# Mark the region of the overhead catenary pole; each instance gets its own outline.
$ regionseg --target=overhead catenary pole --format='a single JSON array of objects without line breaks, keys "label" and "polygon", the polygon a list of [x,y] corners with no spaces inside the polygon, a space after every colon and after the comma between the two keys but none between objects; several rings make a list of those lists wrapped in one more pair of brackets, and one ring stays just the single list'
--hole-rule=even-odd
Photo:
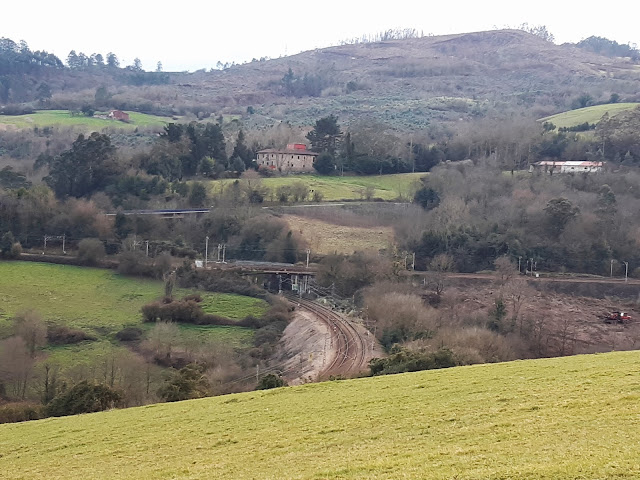
[{"label": "overhead catenary pole", "polygon": [[614,261],[615,260],[611,259],[610,264],[610,275],[611,279],[613,275],[613,265]]},{"label": "overhead catenary pole", "polygon": [[218,245],[217,254],[217,261],[219,264],[221,260],[221,256],[222,244],[219,243]]},{"label": "overhead catenary pole", "polygon": [[310,255],[311,251],[308,247],[306,250],[306,266],[307,268],[309,267]]},{"label": "overhead catenary pole", "polygon": [[149,254],[149,241],[147,240],[145,241],[146,245],[146,255],[148,258]]},{"label": "overhead catenary pole", "polygon": [[520,256],[518,256],[518,269],[520,275],[521,272],[521,261],[522,257]]},{"label": "overhead catenary pole", "polygon": [[533,276],[534,264],[534,260],[532,257],[530,260],[530,275]]},{"label": "overhead catenary pole", "polygon": [[62,248],[63,254],[66,254],[65,244],[66,240],[66,233],[65,235],[64,233],[62,238],[63,242]]},{"label": "overhead catenary pole", "polygon": [[222,263],[226,263],[225,259],[226,255],[226,244],[223,244],[222,249]]},{"label": "overhead catenary pole", "polygon": [[416,255],[414,251],[412,254],[412,270],[415,271],[415,265]]},{"label": "overhead catenary pole", "polygon": [[626,262],[622,262],[625,264],[625,284],[628,280],[628,267],[629,263],[625,261]]},{"label": "overhead catenary pole", "polygon": [[206,236],[205,239],[205,268],[207,267],[208,261],[208,248],[209,236]]}]

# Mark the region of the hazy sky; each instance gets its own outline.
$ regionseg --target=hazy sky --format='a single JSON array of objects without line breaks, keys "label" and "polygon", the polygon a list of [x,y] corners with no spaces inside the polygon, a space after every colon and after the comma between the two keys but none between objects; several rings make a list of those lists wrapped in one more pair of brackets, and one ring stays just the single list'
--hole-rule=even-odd
[{"label": "hazy sky", "polygon": [[584,2],[538,0],[526,2],[510,1],[468,1],[348,0],[196,1],[192,0],[172,1],[114,0],[94,3],[76,0],[33,0],[26,2],[3,0],[0,9],[0,36],[26,41],[33,50],[43,49],[54,53],[64,60],[71,49],[87,54],[115,52],[124,66],[130,64],[137,55],[142,61],[144,69],[153,70],[160,59],[166,71],[194,70],[214,67],[218,60],[241,62],[265,56],[272,58],[337,43],[341,40],[394,28],[413,28],[434,34],[459,33],[520,25],[525,22],[531,25],[546,25],[558,43],[578,41],[591,35],[603,36],[621,43],[640,43],[636,0],[612,0],[591,8]]}]

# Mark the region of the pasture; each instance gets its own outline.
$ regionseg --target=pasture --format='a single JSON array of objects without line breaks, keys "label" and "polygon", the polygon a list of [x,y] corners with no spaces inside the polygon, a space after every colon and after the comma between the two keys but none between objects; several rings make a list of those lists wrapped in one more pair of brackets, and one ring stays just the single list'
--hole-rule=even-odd
[{"label": "pasture", "polygon": [[20,424],[0,425],[0,470],[6,479],[56,478],[87,479],[131,478],[160,479],[315,478],[368,479],[541,479],[555,480],[608,478],[633,479],[640,477],[640,446],[636,440],[640,423],[640,359],[637,351],[512,362],[307,385],[63,418],[52,418]]},{"label": "pasture", "polygon": [[[0,262],[0,338],[9,334],[11,317],[22,310],[33,309],[39,312],[45,321],[82,329],[101,338],[107,338],[126,326],[139,326],[143,323],[139,310],[144,304],[163,296],[163,282],[122,276],[110,270],[39,263],[13,262]],[[259,299],[230,294],[199,292],[203,299],[203,307],[206,312],[237,319],[250,315],[259,316],[267,310],[267,303]],[[204,327],[215,336],[216,330],[224,331],[227,338],[234,331],[239,333],[239,338],[247,339],[243,329],[239,328],[228,330],[221,327]],[[179,289],[174,294],[178,297],[193,292]]]},{"label": "pasture", "polygon": [[51,127],[65,127],[82,128],[88,131],[101,131],[105,129],[128,130],[133,130],[139,127],[153,127],[160,128],[173,120],[168,117],[162,117],[134,112],[127,112],[130,116],[130,122],[126,123],[109,119],[102,119],[94,117],[88,117],[80,115],[72,115],[68,110],[40,110],[32,114],[12,116],[4,115],[0,115],[0,125],[6,125],[10,128],[25,129]]},{"label": "pasture", "polygon": [[592,124],[597,124],[606,112],[610,116],[614,116],[619,113],[638,107],[640,103],[619,103],[617,104],[611,104],[599,105],[577,109],[561,113],[540,119],[539,122],[552,122],[557,128],[577,126],[586,122]]},{"label": "pasture", "polygon": [[[319,192],[325,201],[356,200],[366,200],[367,187],[371,189],[371,198],[378,198],[389,201],[399,199],[410,202],[417,187],[419,180],[426,173],[406,173],[398,174],[367,176],[323,176],[315,174],[295,175],[262,179],[262,184],[271,191],[266,200],[277,201],[276,190],[281,186],[291,185],[297,182],[302,182],[307,186],[310,192]],[[210,181],[210,190],[213,195],[219,195],[221,191],[235,180],[228,179]],[[309,194],[307,201],[312,201],[313,193]]]}]

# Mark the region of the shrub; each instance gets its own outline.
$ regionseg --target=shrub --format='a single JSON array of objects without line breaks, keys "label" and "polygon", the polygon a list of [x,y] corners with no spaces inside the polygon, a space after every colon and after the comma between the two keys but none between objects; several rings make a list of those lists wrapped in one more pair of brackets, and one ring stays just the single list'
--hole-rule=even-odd
[{"label": "shrub", "polygon": [[383,359],[375,358],[370,361],[369,366],[372,375],[382,375],[417,371],[452,367],[457,365],[453,352],[447,348],[442,348],[436,352],[430,353],[414,352],[407,349],[396,347],[390,356]]},{"label": "shrub", "polygon": [[96,265],[103,259],[106,253],[104,245],[98,238],[87,238],[80,241],[78,245],[78,257],[81,262],[86,265]]},{"label": "shrub", "polygon": [[123,400],[121,393],[105,385],[100,384],[94,385],[86,381],[82,381],[69,390],[57,396],[46,406],[45,411],[48,416],[63,416],[102,411],[122,406]]},{"label": "shrub", "polygon": [[178,278],[178,285],[183,288],[196,288],[207,291],[225,293],[231,293],[263,299],[267,297],[267,292],[238,274],[233,272],[215,272],[197,271],[193,270],[186,273]]},{"label": "shrub", "polygon": [[205,372],[205,366],[197,364],[189,364],[184,367],[161,387],[158,392],[159,396],[168,402],[178,401],[197,398],[201,398],[209,394],[209,384]]},{"label": "shrub", "polygon": [[50,345],[61,345],[76,344],[85,341],[94,341],[98,338],[79,329],[74,329],[66,326],[58,325],[49,325],[47,329],[47,340]]},{"label": "shrub", "polygon": [[12,245],[10,252],[10,258],[16,259],[20,257],[22,254],[22,248],[21,243],[17,242]]},{"label": "shrub", "polygon": [[273,374],[268,374],[261,378],[255,390],[264,390],[282,387],[288,385],[281,376]]},{"label": "shrub", "polygon": [[0,424],[7,423],[13,423],[39,419],[44,417],[43,409],[41,405],[26,403],[16,403],[14,404],[10,404],[0,405]]},{"label": "shrub", "polygon": [[135,327],[126,327],[115,334],[117,339],[123,342],[129,342],[138,341],[141,339],[143,331],[139,328]]}]

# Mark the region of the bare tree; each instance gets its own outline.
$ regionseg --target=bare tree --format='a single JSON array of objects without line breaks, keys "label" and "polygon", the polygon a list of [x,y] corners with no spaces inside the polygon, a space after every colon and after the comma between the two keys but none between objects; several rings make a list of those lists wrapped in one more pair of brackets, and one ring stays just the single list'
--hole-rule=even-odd
[{"label": "bare tree", "polygon": [[149,350],[157,360],[169,360],[173,351],[180,339],[180,332],[178,326],[172,322],[157,322],[149,333],[148,339],[144,344],[147,350]]},{"label": "bare tree", "polygon": [[439,254],[434,257],[430,263],[428,276],[429,276],[436,294],[441,295],[444,291],[446,284],[446,273],[453,271],[454,263],[453,256],[446,254]]},{"label": "bare tree", "polygon": [[507,283],[511,281],[518,273],[517,269],[515,265],[510,259],[509,257],[505,255],[498,258],[494,261],[496,282],[500,289],[503,289]]},{"label": "bare tree", "polygon": [[34,361],[25,342],[21,337],[15,336],[5,340],[0,343],[0,383],[4,384],[9,395],[17,399],[24,400],[26,396],[27,387],[32,376]]},{"label": "bare tree", "polygon": [[35,357],[36,350],[46,344],[47,334],[47,328],[40,315],[36,310],[29,310],[18,314],[14,318],[14,333],[18,336],[23,339],[31,357]]},{"label": "bare tree", "polygon": [[573,329],[568,316],[564,315],[560,324],[559,339],[560,342],[558,355],[561,356],[569,355],[573,354],[573,348],[575,343],[575,339],[573,337]]}]

